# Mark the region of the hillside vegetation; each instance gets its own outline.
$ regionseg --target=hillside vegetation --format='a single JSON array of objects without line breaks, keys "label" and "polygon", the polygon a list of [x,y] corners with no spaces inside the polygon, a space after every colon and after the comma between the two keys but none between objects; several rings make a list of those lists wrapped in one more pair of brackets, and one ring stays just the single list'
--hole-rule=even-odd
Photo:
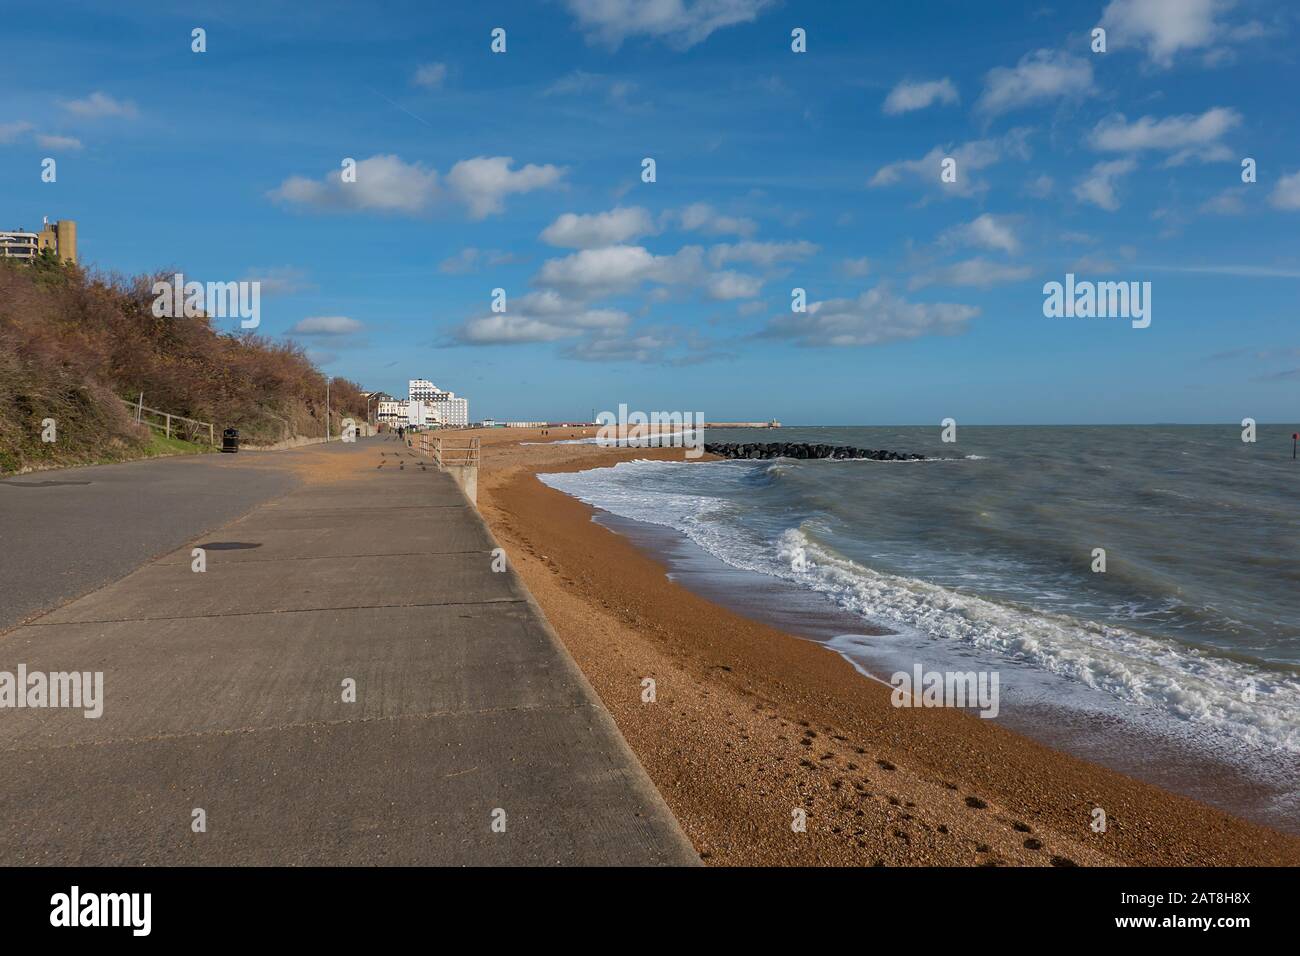
[{"label": "hillside vegetation", "polygon": [[[165,276],[101,276],[46,256],[30,266],[0,259],[0,472],[136,458],[168,451],[120,400],[143,397],[145,406],[215,424],[216,430],[237,427],[244,442],[269,444],[294,436],[324,436],[326,376],[311,363],[299,346],[248,333],[232,334],[216,331],[208,318],[157,318],[152,313],[152,284]],[[342,417],[365,421],[365,401],[357,384],[335,377],[330,381],[331,433],[336,435]],[[42,442],[43,422],[54,419],[56,441]]]}]

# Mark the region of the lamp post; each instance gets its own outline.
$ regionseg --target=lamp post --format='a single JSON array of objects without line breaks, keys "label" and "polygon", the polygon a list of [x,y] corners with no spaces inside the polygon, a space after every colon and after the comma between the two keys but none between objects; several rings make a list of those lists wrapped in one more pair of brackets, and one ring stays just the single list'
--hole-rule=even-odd
[{"label": "lamp post", "polygon": [[326,419],[325,417],[326,442],[328,442],[330,437],[330,380],[328,375],[326,375]]}]

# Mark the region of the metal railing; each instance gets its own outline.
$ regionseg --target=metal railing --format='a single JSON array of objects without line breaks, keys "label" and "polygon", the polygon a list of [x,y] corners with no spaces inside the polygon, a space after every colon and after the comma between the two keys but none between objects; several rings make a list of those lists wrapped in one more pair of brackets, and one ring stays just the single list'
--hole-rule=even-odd
[{"label": "metal railing", "polygon": [[169,438],[175,435],[195,443],[201,437],[202,431],[206,428],[209,445],[216,446],[214,424],[196,420],[143,406],[142,401],[132,401],[125,399],[120,399],[127,408],[132,411],[135,421],[161,431]]},{"label": "metal railing", "polygon": [[444,437],[426,432],[418,432],[413,439],[412,447],[434,460],[438,467],[457,466],[477,466],[480,462],[480,441],[479,437],[465,438]]}]

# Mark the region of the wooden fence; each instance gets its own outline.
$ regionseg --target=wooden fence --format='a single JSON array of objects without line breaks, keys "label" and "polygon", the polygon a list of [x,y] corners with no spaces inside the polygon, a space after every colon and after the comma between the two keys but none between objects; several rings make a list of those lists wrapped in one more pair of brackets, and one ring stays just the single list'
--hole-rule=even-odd
[{"label": "wooden fence", "polygon": [[212,423],[204,422],[154,409],[143,405],[142,398],[136,401],[121,399],[126,407],[131,411],[136,422],[144,424],[163,433],[169,438],[175,436],[191,442],[198,442],[205,431],[209,445],[216,447],[215,427]]}]

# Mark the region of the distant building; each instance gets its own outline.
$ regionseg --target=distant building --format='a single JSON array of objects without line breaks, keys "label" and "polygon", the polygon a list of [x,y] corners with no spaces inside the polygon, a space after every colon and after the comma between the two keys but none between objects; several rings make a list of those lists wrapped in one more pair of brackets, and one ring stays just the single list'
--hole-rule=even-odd
[{"label": "distant building", "polygon": [[435,395],[443,392],[430,381],[422,379],[417,379],[408,381],[408,400],[426,400],[430,399]]},{"label": "distant building", "polygon": [[375,406],[375,416],[374,421],[378,422],[378,404],[387,401],[392,401],[394,397],[381,390],[375,390],[373,391],[362,391],[362,397],[366,400],[367,414],[367,420],[371,420],[370,417],[371,406],[373,402]]},{"label": "distant building", "polygon": [[407,424],[407,402],[398,400],[380,400],[376,407],[376,421],[382,423],[387,423],[394,426]]},{"label": "distant building", "polygon": [[422,427],[431,428],[438,427],[444,424],[439,416],[438,410],[432,404],[417,400],[406,402],[407,411],[406,416],[409,424]]},{"label": "distant building", "polygon": [[77,238],[75,221],[63,220],[50,225],[47,218],[40,233],[27,232],[22,230],[0,232],[0,257],[21,259],[31,262],[44,250],[48,248],[63,261],[77,263]]},{"label": "distant building", "polygon": [[11,232],[0,232],[0,256],[7,258],[21,259],[29,261],[35,258],[38,253],[38,234],[21,231]]},{"label": "distant building", "polygon": [[421,403],[432,409],[432,415],[437,424],[448,427],[465,427],[469,425],[468,400],[457,396],[452,392],[440,389],[430,381],[422,379],[408,381],[408,401]]},{"label": "distant building", "polygon": [[376,404],[376,421],[389,423],[393,428],[398,426],[431,428],[444,427],[466,427],[469,423],[467,400],[439,388],[427,379],[409,380],[407,400],[397,400],[384,394]]}]

